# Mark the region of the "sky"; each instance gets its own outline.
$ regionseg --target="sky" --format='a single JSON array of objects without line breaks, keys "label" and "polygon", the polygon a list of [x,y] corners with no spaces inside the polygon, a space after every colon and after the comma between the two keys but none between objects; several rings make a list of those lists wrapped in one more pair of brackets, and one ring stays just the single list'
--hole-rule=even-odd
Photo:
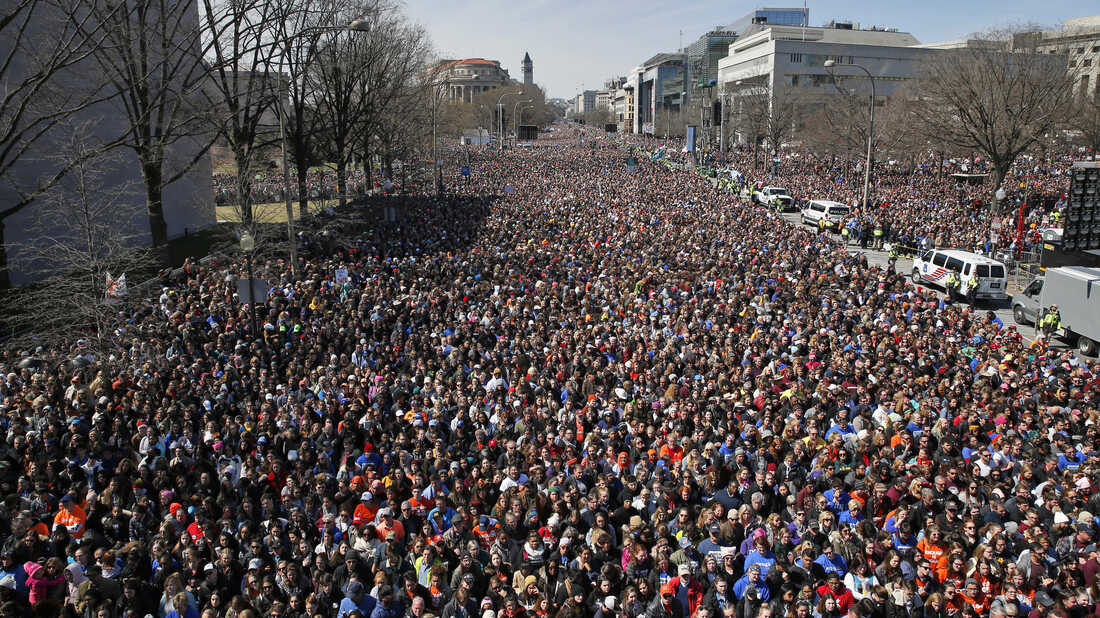
[{"label": "sky", "polygon": [[[500,61],[513,78],[522,79],[521,59],[526,51],[532,56],[535,82],[544,87],[550,97],[570,97],[585,89],[600,89],[607,77],[627,75],[628,71],[657,53],[677,51],[681,29],[685,46],[712,28],[729,24],[756,8],[798,6],[778,0],[765,4],[708,0],[630,0],[467,0],[457,3],[434,0],[405,0],[406,11],[412,20],[426,26],[439,57],[460,58],[480,57]],[[1097,9],[1087,10],[1088,3],[1063,0],[919,0],[881,0],[873,1],[808,1],[810,25],[821,25],[833,19],[860,23],[863,27],[876,26],[895,27],[913,34],[921,43],[959,39],[971,33],[1023,23],[1035,23],[1048,27],[1058,26],[1067,19],[1100,13]]]}]

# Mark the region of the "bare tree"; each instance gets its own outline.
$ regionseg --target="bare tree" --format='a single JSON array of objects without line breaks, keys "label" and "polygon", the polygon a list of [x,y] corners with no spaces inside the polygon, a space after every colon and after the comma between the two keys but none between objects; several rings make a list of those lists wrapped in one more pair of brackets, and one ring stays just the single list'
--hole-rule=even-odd
[{"label": "bare tree", "polygon": [[782,147],[790,138],[796,127],[796,123],[801,116],[801,112],[805,106],[805,98],[799,89],[792,87],[782,87],[771,90],[770,105],[765,116],[764,131],[770,150],[774,153],[778,153]]},{"label": "bare tree", "polygon": [[1071,88],[1072,80],[1066,70],[1064,57],[1027,53],[1009,53],[992,46],[935,52],[922,63],[919,81],[920,103],[913,107],[925,134],[940,136],[947,144],[984,155],[992,167],[993,179],[991,190],[996,205],[996,192],[1018,156],[1065,121],[1072,98]]},{"label": "bare tree", "polygon": [[356,148],[362,143],[369,155],[369,135],[376,129],[375,118],[396,100],[408,94],[425,68],[425,59],[431,56],[427,34],[421,27],[410,23],[397,7],[369,1],[368,3],[350,5],[344,18],[366,20],[371,34],[365,36],[355,32],[334,35],[321,45],[312,71],[307,76],[316,95],[321,129],[327,141],[322,148],[327,160],[335,165],[341,206],[347,201],[347,171],[357,153]]},{"label": "bare tree", "polygon": [[1091,96],[1080,96],[1076,99],[1068,127],[1077,134],[1074,141],[1095,151],[1100,151],[1100,92]]},{"label": "bare tree", "polygon": [[585,124],[599,130],[603,130],[605,125],[613,123],[614,118],[613,114],[609,108],[601,105],[592,110],[588,111],[584,114],[584,118]]},{"label": "bare tree", "polygon": [[285,88],[279,83],[283,77],[272,72],[279,49],[277,42],[277,6],[264,0],[202,0],[201,28],[203,37],[209,41],[206,61],[210,68],[210,77],[201,90],[215,118],[214,128],[227,143],[234,156],[238,201],[243,222],[251,221],[253,167],[259,152],[273,137],[271,127],[278,121],[272,112],[276,98]]},{"label": "bare tree", "polygon": [[93,87],[71,82],[65,87],[59,84],[59,78],[71,78],[70,70],[88,57],[101,44],[102,34],[88,15],[70,15],[47,0],[11,0],[0,7],[0,92],[0,182],[11,195],[0,207],[0,288],[10,285],[4,237],[5,220],[25,210],[40,195],[60,180],[75,162],[65,162],[34,177],[14,172],[58,124],[101,100],[103,95]]},{"label": "bare tree", "polygon": [[30,225],[33,240],[19,247],[20,262],[28,268],[52,274],[41,281],[5,295],[2,307],[7,327],[41,344],[56,344],[82,338],[86,350],[98,355],[113,352],[115,329],[120,326],[119,311],[127,297],[108,298],[108,276],[117,280],[125,274],[131,286],[148,276],[149,265],[153,263],[149,250],[140,248],[144,241],[143,214],[135,199],[141,190],[136,184],[117,184],[117,172],[124,164],[117,150],[105,153],[97,142],[90,138],[86,126],[72,126],[71,138],[52,157],[70,168],[65,177],[39,196]]},{"label": "bare tree", "polygon": [[758,167],[758,149],[767,140],[770,117],[771,96],[770,89],[765,85],[753,85],[741,87],[735,90],[730,98],[735,125],[739,140],[750,144],[752,149],[753,169]]},{"label": "bare tree", "polygon": [[[369,161],[371,153],[370,142],[381,118],[386,117],[400,123],[402,116],[384,113],[392,107],[407,110],[403,125],[405,130],[415,134],[418,126],[425,134],[428,123],[414,124],[416,115],[424,116],[428,111],[428,99],[422,96],[426,85],[438,81],[438,75],[428,69],[429,61],[434,55],[430,39],[423,27],[409,22],[395,6],[375,5],[370,15],[377,23],[372,20],[371,52],[366,55],[367,63],[361,67],[358,97],[364,102],[365,113],[360,119],[356,130],[357,140],[363,144],[364,160]],[[381,58],[382,62],[370,61]]]},{"label": "bare tree", "polygon": [[311,164],[321,163],[315,142],[319,132],[319,121],[310,82],[307,78],[310,67],[317,59],[320,45],[346,24],[336,21],[349,12],[350,0],[275,0],[273,4],[275,14],[276,30],[275,34],[279,57],[279,72],[285,75],[286,81],[284,120],[289,156],[295,163],[300,217],[308,213],[309,193],[307,187],[308,170]]},{"label": "bare tree", "polygon": [[[167,227],[163,205],[163,190],[185,176],[206,153],[217,133],[203,121],[208,111],[197,91],[207,77],[202,51],[197,11],[191,3],[168,0],[61,0],[74,27],[84,30],[89,39],[97,28],[103,32],[102,43],[94,48],[92,55],[113,96],[111,101],[125,112],[126,131],[121,143],[134,152],[138,160],[145,187],[145,198],[152,245],[157,246],[167,243]],[[173,147],[185,146],[192,152],[182,156],[172,156]]]}]

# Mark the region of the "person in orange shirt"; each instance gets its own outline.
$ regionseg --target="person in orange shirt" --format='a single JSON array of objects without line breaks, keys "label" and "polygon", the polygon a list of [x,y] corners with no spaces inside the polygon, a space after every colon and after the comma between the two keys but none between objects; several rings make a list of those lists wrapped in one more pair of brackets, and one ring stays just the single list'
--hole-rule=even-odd
[{"label": "person in orange shirt", "polygon": [[979,582],[972,578],[965,581],[965,589],[958,594],[962,606],[968,605],[972,607],[978,615],[985,615],[989,608],[991,602],[989,597],[981,592]]},{"label": "person in orange shirt", "polygon": [[394,540],[398,543],[403,543],[405,536],[405,531],[402,522],[394,520],[393,510],[387,507],[380,510],[378,514],[381,520],[375,527],[377,534],[380,539],[386,539],[387,533],[394,532]]},{"label": "person in orange shirt", "polygon": [[673,442],[669,442],[661,446],[659,453],[659,457],[674,464],[680,463],[684,456],[684,448],[678,444]]},{"label": "person in orange shirt", "polygon": [[945,548],[942,541],[942,532],[936,528],[929,528],[928,535],[921,539],[917,544],[917,549],[920,554],[933,565],[937,565],[941,556],[945,554]]},{"label": "person in orange shirt", "polygon": [[472,532],[478,540],[479,544],[483,550],[488,551],[502,533],[502,528],[498,522],[486,515],[481,515],[478,520],[478,524],[473,528]]},{"label": "person in orange shirt", "polygon": [[370,523],[374,521],[379,509],[373,502],[374,497],[372,493],[368,491],[361,494],[360,504],[357,505],[353,513],[353,522],[357,525],[361,525]]},{"label": "person in orange shirt", "polygon": [[63,496],[60,503],[60,509],[53,520],[54,527],[63,526],[68,532],[71,537],[79,541],[85,533],[86,529],[87,516],[83,509],[76,502],[76,497],[70,493]]},{"label": "person in orange shirt", "polygon": [[955,553],[948,559],[947,564],[936,569],[936,579],[941,583],[951,582],[957,588],[961,589],[966,581],[965,560],[962,553]]}]

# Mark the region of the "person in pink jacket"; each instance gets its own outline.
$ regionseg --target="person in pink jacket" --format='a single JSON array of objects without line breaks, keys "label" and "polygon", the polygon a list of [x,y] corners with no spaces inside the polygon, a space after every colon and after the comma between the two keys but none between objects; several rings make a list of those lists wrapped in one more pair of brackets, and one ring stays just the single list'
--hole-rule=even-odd
[{"label": "person in pink jacket", "polygon": [[27,576],[26,583],[29,589],[29,600],[32,606],[36,606],[44,601],[49,600],[58,586],[64,586],[66,581],[63,572],[64,564],[57,558],[50,558],[44,566],[34,562],[26,562],[24,566]]}]

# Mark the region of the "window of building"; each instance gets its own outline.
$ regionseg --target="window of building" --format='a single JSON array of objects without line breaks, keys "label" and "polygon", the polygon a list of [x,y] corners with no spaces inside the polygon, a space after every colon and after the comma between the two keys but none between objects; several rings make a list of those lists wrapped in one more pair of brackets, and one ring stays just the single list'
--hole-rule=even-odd
[{"label": "window of building", "polygon": [[793,64],[801,64],[803,60],[802,54],[798,53],[791,53],[790,56],[790,62]]},{"label": "window of building", "polygon": [[853,56],[849,56],[847,60],[847,64],[855,64],[855,61]]},{"label": "window of building", "polygon": [[1076,49],[1078,54],[1083,54],[1085,50],[1084,46]]},{"label": "window of building", "polygon": [[1090,67],[1092,64],[1092,59],[1087,58],[1082,60],[1082,66],[1085,67]]}]

